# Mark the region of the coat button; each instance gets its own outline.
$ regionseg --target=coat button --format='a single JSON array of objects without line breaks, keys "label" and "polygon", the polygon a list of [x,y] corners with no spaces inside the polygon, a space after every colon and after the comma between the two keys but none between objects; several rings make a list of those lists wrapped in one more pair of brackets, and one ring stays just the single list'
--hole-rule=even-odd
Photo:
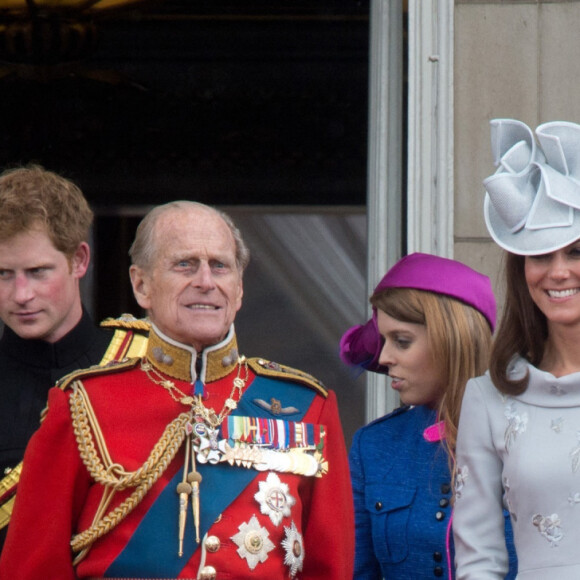
[{"label": "coat button", "polygon": [[446,483],[445,483],[441,485],[440,490],[442,494],[447,494],[451,491],[451,487],[450,484]]},{"label": "coat button", "polygon": [[434,576],[438,577],[442,577],[443,575],[443,568],[439,566],[436,566],[433,570]]},{"label": "coat button", "polygon": [[217,576],[217,572],[215,568],[211,566],[205,566],[200,571],[198,576],[199,580],[215,580]]},{"label": "coat button", "polygon": [[439,502],[439,506],[443,508],[448,506],[449,504],[449,499],[445,498],[441,498]]},{"label": "coat button", "polygon": [[442,560],[442,553],[437,551],[433,553],[433,557],[434,561],[439,562],[443,561]]},{"label": "coat button", "polygon": [[382,509],[383,505],[381,501],[377,501],[375,504],[375,507],[376,511],[380,511]]},{"label": "coat button", "polygon": [[445,513],[441,511],[437,511],[435,515],[435,517],[438,521],[442,521],[445,517]]},{"label": "coat button", "polygon": [[205,541],[205,546],[208,552],[214,553],[218,551],[221,547],[221,543],[218,537],[213,535],[212,536],[208,536]]}]

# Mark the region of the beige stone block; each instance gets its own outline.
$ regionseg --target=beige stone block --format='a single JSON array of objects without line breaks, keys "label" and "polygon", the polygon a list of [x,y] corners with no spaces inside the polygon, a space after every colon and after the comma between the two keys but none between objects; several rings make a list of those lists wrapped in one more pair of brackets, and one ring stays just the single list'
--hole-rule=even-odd
[{"label": "beige stone block", "polygon": [[481,181],[495,171],[491,157],[489,120],[501,117],[514,117],[534,126],[537,122],[538,52],[538,4],[479,4],[467,3],[456,5],[455,16],[454,82],[455,186],[455,234],[460,237],[481,237],[487,235],[482,214],[484,191]]},{"label": "beige stone block", "polygon": [[481,240],[470,242],[472,241],[457,241],[454,245],[454,258],[466,264],[490,278],[496,299],[498,303],[498,310],[499,312],[505,293],[503,279],[503,272],[505,252],[496,244],[490,240],[489,242]]},{"label": "beige stone block", "polygon": [[[547,0],[455,0],[455,4],[537,4]],[[561,0],[549,0],[552,1],[563,1]],[[578,0],[571,0],[576,1]]]},{"label": "beige stone block", "polygon": [[538,0],[539,3],[544,4],[562,4],[573,3],[578,2],[578,0]]},{"label": "beige stone block", "polygon": [[540,122],[555,120],[564,120],[580,123],[580,46],[578,35],[580,28],[580,3],[561,2],[543,5],[539,15],[539,44],[541,48],[539,63],[541,73],[539,78],[540,112]]}]

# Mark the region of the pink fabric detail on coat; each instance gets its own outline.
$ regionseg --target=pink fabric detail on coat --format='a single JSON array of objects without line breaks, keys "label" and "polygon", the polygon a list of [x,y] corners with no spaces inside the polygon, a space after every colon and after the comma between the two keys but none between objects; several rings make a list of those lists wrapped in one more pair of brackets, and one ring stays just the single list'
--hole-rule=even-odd
[{"label": "pink fabric detail on coat", "polygon": [[444,421],[440,421],[428,427],[424,430],[423,435],[424,439],[429,442],[437,442],[445,439],[445,426]]}]

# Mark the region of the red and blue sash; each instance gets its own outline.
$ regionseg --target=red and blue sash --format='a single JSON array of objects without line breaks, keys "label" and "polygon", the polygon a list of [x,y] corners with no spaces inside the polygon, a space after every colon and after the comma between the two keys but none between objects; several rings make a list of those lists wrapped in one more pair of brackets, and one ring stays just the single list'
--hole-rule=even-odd
[{"label": "red and blue sash", "polygon": [[[188,517],[182,558],[177,556],[178,538],[178,515],[179,497],[176,491],[177,484],[182,481],[182,473],[178,471],[149,509],[125,547],[106,571],[105,577],[140,577],[144,578],[177,577],[200,546],[195,541],[192,518]],[[200,536],[204,536],[219,516],[258,475],[255,470],[224,463],[214,465],[208,464],[196,466],[202,476]],[[276,421],[277,417],[252,401],[256,399],[266,400],[274,398],[292,405],[298,412],[284,416],[285,425],[302,421],[317,393],[308,387],[290,382],[257,376],[244,394],[232,416],[254,417],[265,426],[269,425],[269,420]],[[279,432],[283,431],[285,439],[282,443],[291,447],[292,430],[289,426],[276,430],[265,437],[279,437]],[[315,429],[309,425],[310,432],[305,436],[315,438]]]}]

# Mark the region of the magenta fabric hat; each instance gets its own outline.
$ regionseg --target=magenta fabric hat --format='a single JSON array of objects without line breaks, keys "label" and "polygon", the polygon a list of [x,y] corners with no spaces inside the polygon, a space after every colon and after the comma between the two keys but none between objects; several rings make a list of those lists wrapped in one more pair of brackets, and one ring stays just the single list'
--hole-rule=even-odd
[{"label": "magenta fabric hat", "polygon": [[374,293],[390,288],[412,288],[449,296],[457,299],[473,307],[482,313],[489,323],[493,332],[495,328],[496,318],[496,304],[490,280],[484,275],[457,261],[423,253],[414,253],[400,259],[387,273],[375,288]]},{"label": "magenta fabric hat", "polygon": [[[496,303],[491,284],[488,277],[457,261],[423,253],[414,253],[400,259],[386,274],[376,287],[373,294],[391,288],[411,288],[446,295],[466,303],[481,312],[488,322],[492,331],[495,329],[496,317]],[[342,361],[351,366],[361,366],[366,369],[378,372],[386,372],[387,368],[377,364],[382,346],[382,338],[379,333],[376,321],[376,312],[373,310],[373,317],[364,325],[360,325],[350,328],[342,337],[340,343],[340,354]]]}]

